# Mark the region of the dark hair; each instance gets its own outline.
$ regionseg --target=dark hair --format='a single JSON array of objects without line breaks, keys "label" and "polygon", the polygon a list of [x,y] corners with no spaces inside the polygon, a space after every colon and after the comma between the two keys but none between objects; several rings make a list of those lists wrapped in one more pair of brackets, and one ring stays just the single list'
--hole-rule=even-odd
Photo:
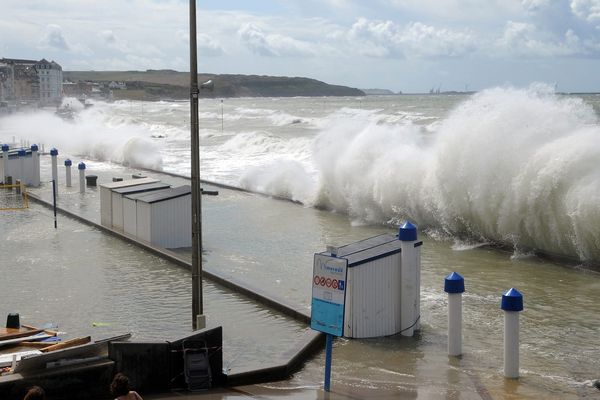
[{"label": "dark hair", "polygon": [[110,386],[110,390],[112,395],[117,397],[129,394],[129,380],[127,376],[122,373],[117,373],[114,378]]},{"label": "dark hair", "polygon": [[45,393],[43,389],[38,386],[34,386],[29,389],[24,398],[24,400],[44,400],[45,398]]}]

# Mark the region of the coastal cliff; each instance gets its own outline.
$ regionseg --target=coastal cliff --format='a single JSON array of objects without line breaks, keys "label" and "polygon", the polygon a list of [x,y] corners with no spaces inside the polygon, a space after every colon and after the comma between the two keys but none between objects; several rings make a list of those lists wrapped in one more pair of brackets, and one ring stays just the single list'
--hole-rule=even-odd
[{"label": "coastal cliff", "polygon": [[[299,77],[284,77],[249,75],[208,74],[199,74],[199,83],[210,80],[214,81],[214,91],[200,90],[200,97],[281,97],[304,96],[365,96],[364,92],[359,89],[336,85],[331,85],[314,79]],[[189,73],[170,70],[148,70],[146,71],[63,71],[64,78],[72,82],[85,81],[107,85],[111,82],[121,82],[125,83],[126,88],[113,90],[114,99],[142,99],[147,100],[170,99],[184,99],[189,98]]]}]

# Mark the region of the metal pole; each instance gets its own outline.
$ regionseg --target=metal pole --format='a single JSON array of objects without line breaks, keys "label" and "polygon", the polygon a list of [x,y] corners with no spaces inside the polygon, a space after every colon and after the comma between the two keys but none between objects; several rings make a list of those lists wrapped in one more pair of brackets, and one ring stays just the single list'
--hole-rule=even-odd
[{"label": "metal pole", "polygon": [[54,180],[52,180],[53,194],[53,203],[54,221],[54,226],[56,230],[57,228],[57,218],[56,199],[56,181]]},{"label": "metal pole", "polygon": [[331,371],[332,357],[333,335],[329,334],[326,334],[326,356],[325,367],[324,386],[324,390],[328,393],[330,390],[330,383]]},{"label": "metal pole", "polygon": [[223,123],[224,119],[223,114],[224,116],[223,111],[223,99],[221,99],[221,104],[222,120],[222,133],[224,129],[223,128]]},{"label": "metal pole", "polygon": [[192,300],[193,330],[203,329],[203,307],[202,284],[202,240],[201,217],[200,172],[199,137],[198,108],[198,96],[199,92],[197,70],[197,51],[196,28],[196,0],[190,0],[189,5],[190,35],[190,102],[191,124],[191,158],[192,208]]}]

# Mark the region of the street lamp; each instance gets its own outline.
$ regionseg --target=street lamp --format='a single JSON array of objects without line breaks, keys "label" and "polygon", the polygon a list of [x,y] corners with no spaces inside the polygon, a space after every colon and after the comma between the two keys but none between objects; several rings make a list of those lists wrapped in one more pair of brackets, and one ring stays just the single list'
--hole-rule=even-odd
[{"label": "street lamp", "polygon": [[200,168],[199,143],[198,104],[198,98],[199,90],[198,85],[197,62],[196,17],[196,0],[190,0],[189,4],[190,34],[190,98],[191,128],[191,166],[192,200],[192,315],[193,319],[192,324],[193,330],[202,329],[207,325],[203,311],[202,280],[202,236],[201,213]]}]

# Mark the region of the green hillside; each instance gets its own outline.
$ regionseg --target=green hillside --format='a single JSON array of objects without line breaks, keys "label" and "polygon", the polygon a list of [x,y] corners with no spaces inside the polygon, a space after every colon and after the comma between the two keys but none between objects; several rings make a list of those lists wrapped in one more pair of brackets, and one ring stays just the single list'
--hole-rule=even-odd
[{"label": "green hillside", "polygon": [[[358,89],[336,85],[332,85],[313,79],[297,77],[283,77],[248,75],[231,75],[199,74],[199,83],[210,80],[214,82],[214,91],[201,90],[200,97],[280,97],[303,96],[365,96],[364,92]],[[73,82],[82,81],[89,81],[101,83],[108,83],[112,81],[126,82],[127,90],[113,90],[114,98],[124,98],[153,100],[162,99],[184,99],[189,98],[189,73],[170,70],[149,70],[147,71],[63,71],[63,77]]]}]

